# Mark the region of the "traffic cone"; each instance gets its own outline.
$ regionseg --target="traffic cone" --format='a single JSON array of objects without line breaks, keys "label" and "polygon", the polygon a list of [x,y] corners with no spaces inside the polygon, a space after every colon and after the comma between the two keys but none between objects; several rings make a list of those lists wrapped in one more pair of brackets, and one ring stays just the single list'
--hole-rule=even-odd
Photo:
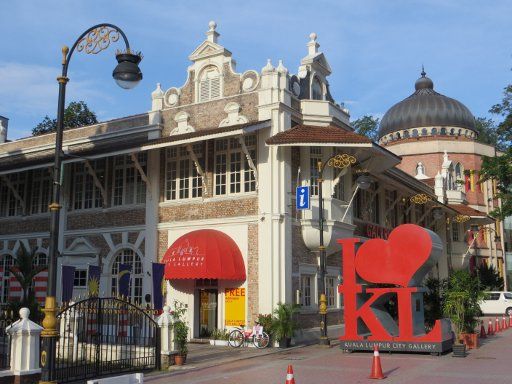
[{"label": "traffic cone", "polygon": [[295,384],[294,376],[293,371],[292,364],[288,365],[287,374],[285,384]]},{"label": "traffic cone", "polygon": [[503,314],[502,318],[502,322],[501,326],[502,330],[506,330],[508,328],[506,322],[505,316]]},{"label": "traffic cone", "polygon": [[374,355],[372,363],[372,369],[370,379],[384,379],[385,377],[383,374],[381,364],[379,352],[378,348],[375,344],[374,349]]},{"label": "traffic cone", "polygon": [[485,330],[484,323],[485,322],[481,321],[481,327],[480,334],[480,338],[483,339],[487,337]]},{"label": "traffic cone", "polygon": [[488,323],[488,327],[487,334],[490,336],[494,335],[493,334],[492,320],[489,320]]},{"label": "traffic cone", "polygon": [[495,333],[501,332],[500,331],[499,320],[497,316],[495,319]]},{"label": "traffic cone", "polygon": [[510,315],[509,318],[509,327],[512,327],[512,315]]}]

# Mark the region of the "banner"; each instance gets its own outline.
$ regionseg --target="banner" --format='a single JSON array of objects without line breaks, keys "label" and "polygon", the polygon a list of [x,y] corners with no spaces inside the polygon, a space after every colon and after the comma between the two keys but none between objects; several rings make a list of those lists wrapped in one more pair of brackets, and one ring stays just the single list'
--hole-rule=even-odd
[{"label": "banner", "polygon": [[246,324],[245,308],[246,290],[245,288],[225,288],[225,326],[238,326]]},{"label": "banner", "polygon": [[99,266],[93,265],[89,265],[88,268],[88,278],[87,283],[89,296],[99,296],[100,280],[101,270]]},{"label": "banner", "polygon": [[119,264],[118,277],[118,294],[125,297],[131,297],[130,292],[130,284],[131,270],[131,266],[127,264]]},{"label": "banner", "polygon": [[157,263],[152,263],[153,290],[153,301],[154,309],[161,310],[163,307],[163,301],[162,282],[165,268],[165,264]]},{"label": "banner", "polygon": [[62,285],[62,302],[70,302],[72,298],[74,285],[75,267],[73,266],[66,266],[62,265],[62,275],[61,279]]}]

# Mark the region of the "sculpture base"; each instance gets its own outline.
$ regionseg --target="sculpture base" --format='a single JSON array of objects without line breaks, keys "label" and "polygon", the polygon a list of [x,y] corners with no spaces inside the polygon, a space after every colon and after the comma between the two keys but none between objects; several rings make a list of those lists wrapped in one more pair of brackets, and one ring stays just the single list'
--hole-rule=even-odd
[{"label": "sculpture base", "polygon": [[452,339],[448,339],[440,342],[418,342],[396,341],[381,341],[359,340],[349,341],[351,340],[340,340],[340,349],[347,351],[373,351],[376,344],[380,352],[381,351],[409,352],[426,353],[434,353],[436,354],[445,352],[451,350],[453,345]]}]

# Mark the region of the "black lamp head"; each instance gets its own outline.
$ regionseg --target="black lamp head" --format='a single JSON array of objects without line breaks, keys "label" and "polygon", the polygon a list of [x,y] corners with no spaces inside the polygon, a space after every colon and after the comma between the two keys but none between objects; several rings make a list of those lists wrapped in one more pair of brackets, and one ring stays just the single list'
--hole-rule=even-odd
[{"label": "black lamp head", "polygon": [[116,57],[118,64],[113,72],[113,77],[118,85],[122,88],[127,89],[131,89],[135,87],[140,81],[143,77],[142,73],[138,65],[142,59],[141,53],[135,54],[129,51],[125,52],[117,52]]}]

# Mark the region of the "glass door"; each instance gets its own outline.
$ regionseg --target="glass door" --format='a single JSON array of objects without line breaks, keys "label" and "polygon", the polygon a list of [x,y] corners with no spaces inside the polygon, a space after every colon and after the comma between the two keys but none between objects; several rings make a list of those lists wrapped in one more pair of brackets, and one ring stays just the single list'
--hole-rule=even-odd
[{"label": "glass door", "polygon": [[217,328],[217,324],[218,290],[216,289],[199,289],[199,337],[201,338],[210,336],[212,331]]}]

